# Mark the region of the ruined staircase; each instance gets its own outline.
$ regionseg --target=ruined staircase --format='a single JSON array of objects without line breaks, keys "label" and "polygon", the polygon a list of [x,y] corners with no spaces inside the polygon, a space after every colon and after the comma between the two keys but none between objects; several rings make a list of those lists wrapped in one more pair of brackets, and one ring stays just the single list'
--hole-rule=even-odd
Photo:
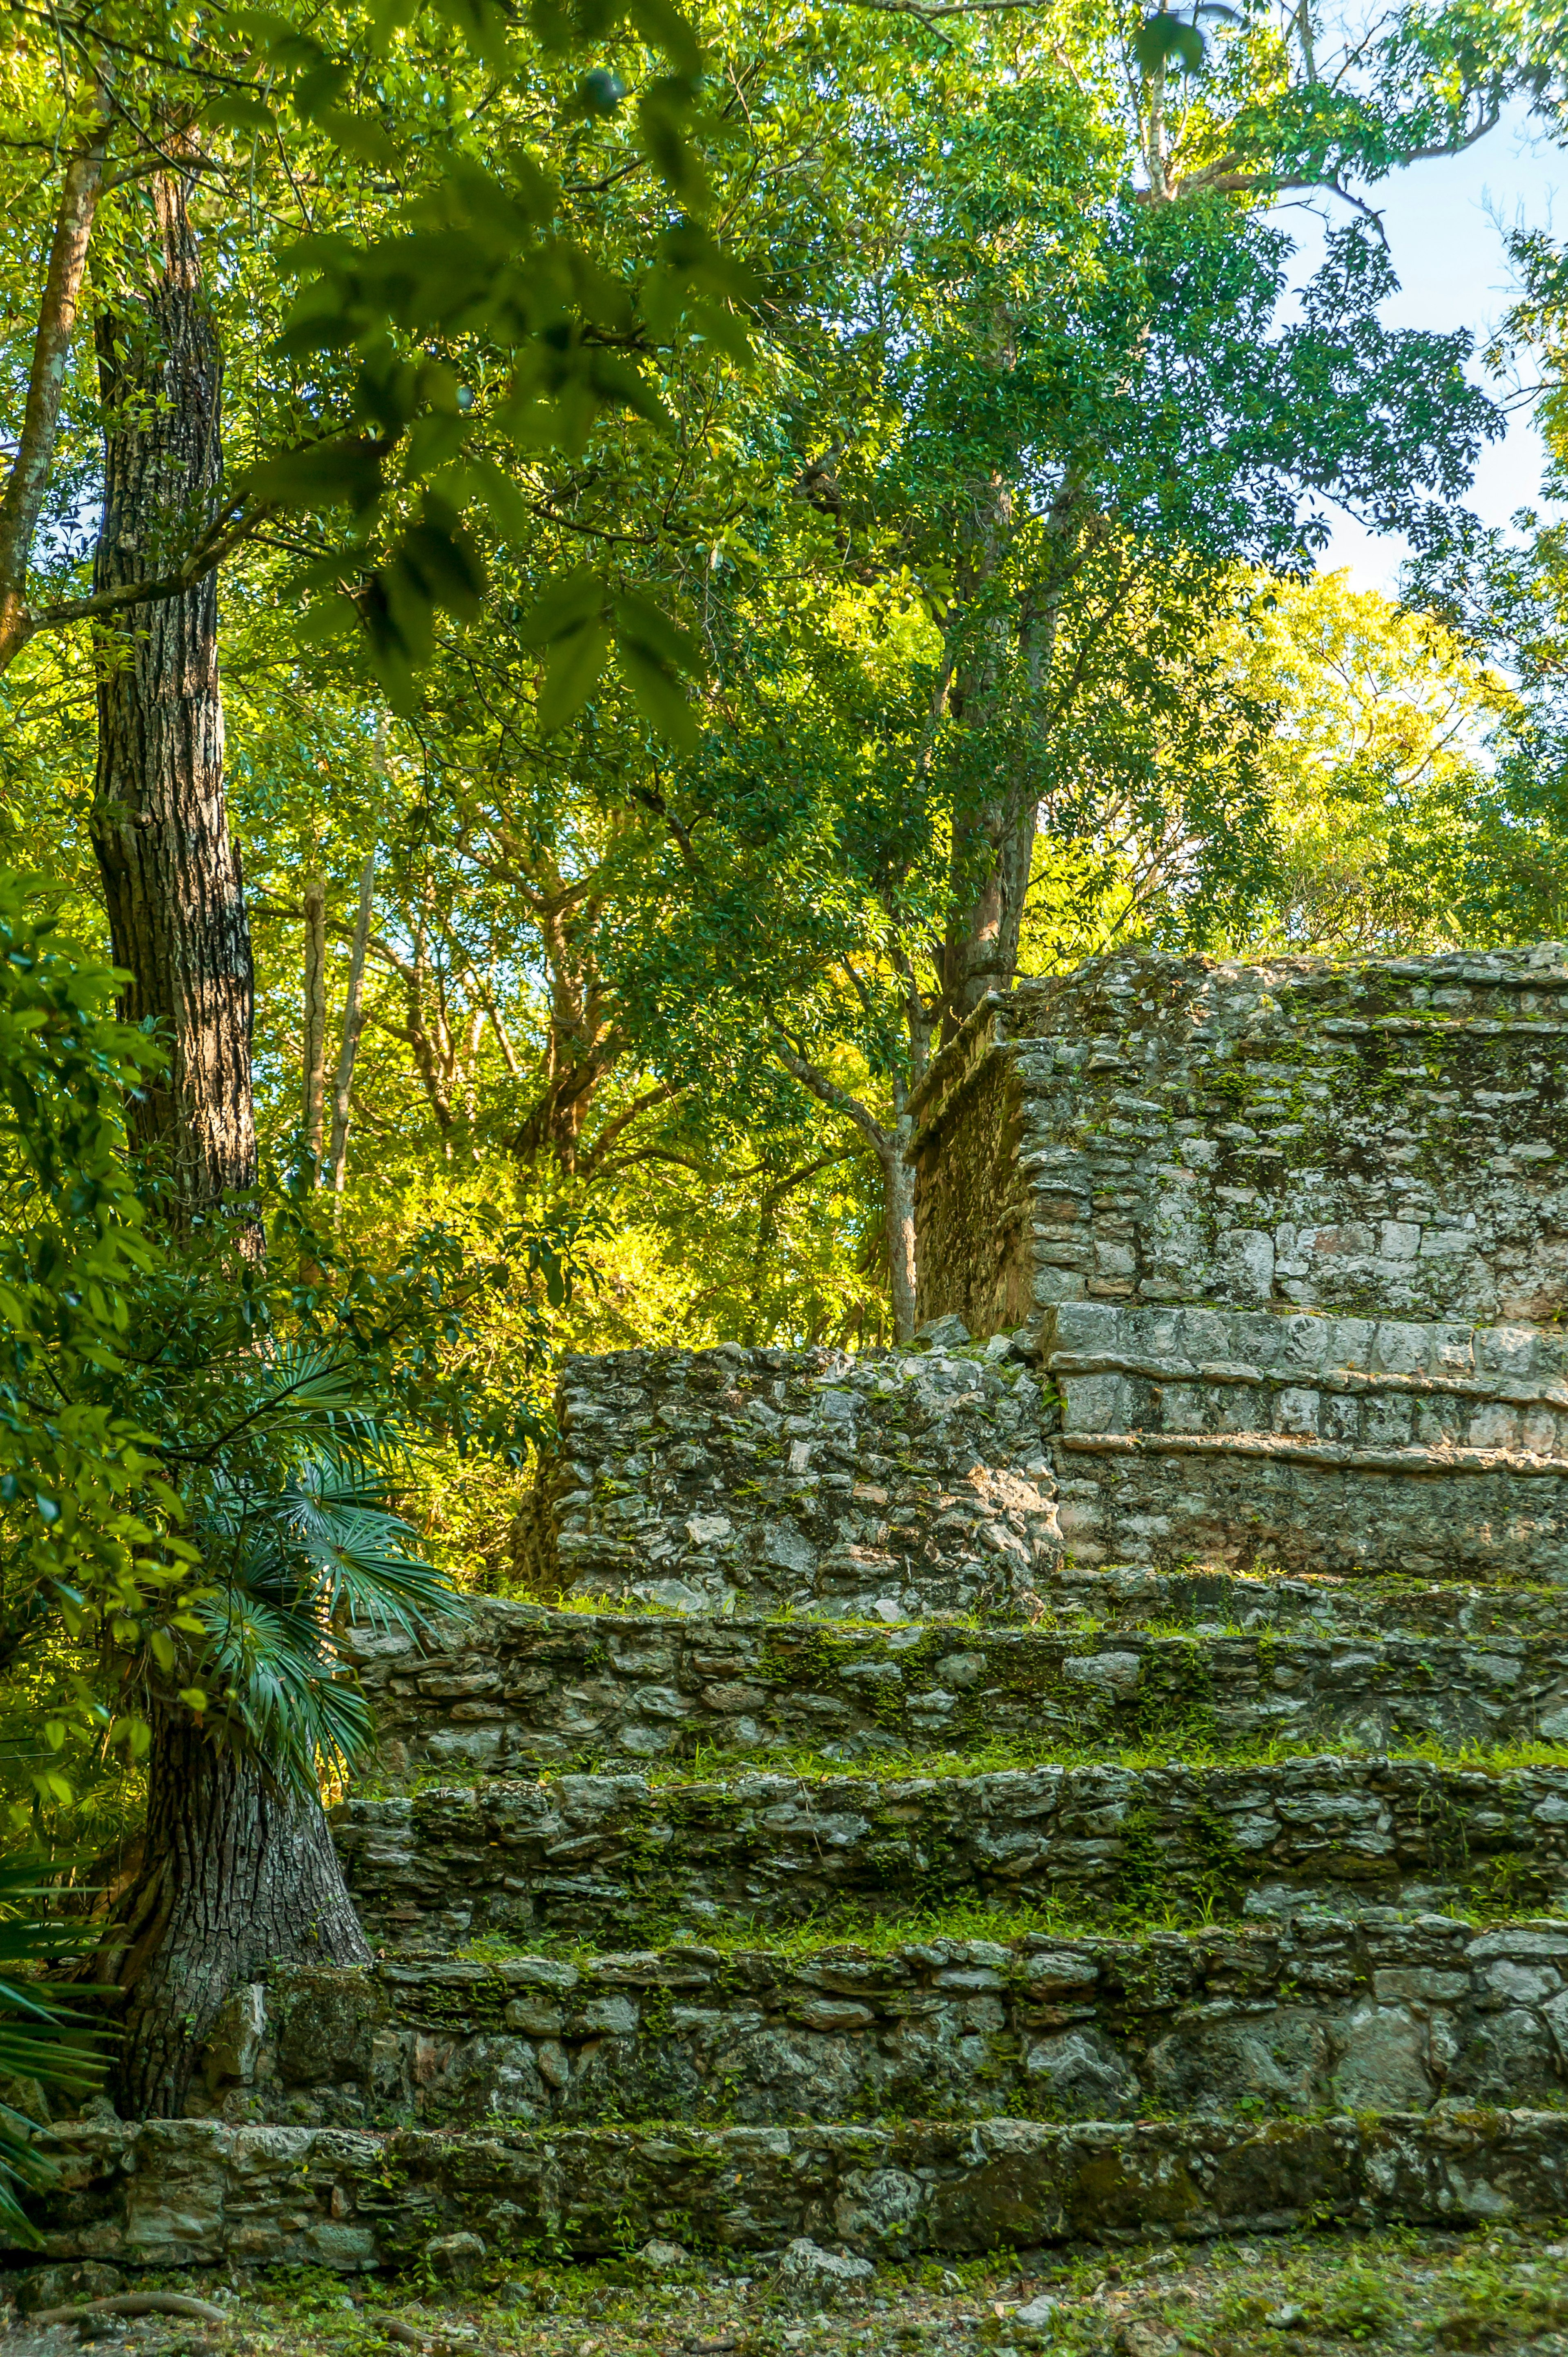
[{"label": "ruined staircase", "polygon": [[1463,2224],[1568,2207],[1568,1360],[1565,1356],[1568,968],[1556,950],[1363,966],[1240,968],[1127,956],[982,1009],[926,1083],[918,1160],[928,1334],[914,1352],[628,1351],[566,1365],[558,1453],[516,1535],[521,1566],[560,1606],[489,1602],[420,1647],[360,1631],[357,1660],[378,1712],[379,1762],[334,1815],[350,1887],[381,1962],[368,1974],[291,1967],[232,1996],[189,2121],[69,2126],[51,2254],[145,2265],[224,2261],[476,2267],[670,2240],[771,2255],[800,2235],[875,2257],[1342,2222]]}]

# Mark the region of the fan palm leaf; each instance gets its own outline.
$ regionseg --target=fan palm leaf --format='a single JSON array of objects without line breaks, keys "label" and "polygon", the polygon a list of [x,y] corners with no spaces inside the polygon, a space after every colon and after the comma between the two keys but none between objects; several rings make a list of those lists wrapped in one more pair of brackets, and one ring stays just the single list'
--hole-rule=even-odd
[{"label": "fan palm leaf", "polygon": [[[56,1888],[39,1879],[39,1863],[25,1858],[0,1861],[0,2077],[83,2096],[100,2084],[107,2063],[97,2043],[101,2034],[93,2019],[58,2002],[36,1975],[45,1964],[82,1950],[96,1933],[86,1917],[74,1923],[40,1910],[59,1895]],[[25,2194],[46,2189],[57,2176],[53,2163],[37,2148],[42,2125],[13,2101],[0,2095],[0,2231],[12,2240],[37,2246],[41,2238],[22,2206]]]}]

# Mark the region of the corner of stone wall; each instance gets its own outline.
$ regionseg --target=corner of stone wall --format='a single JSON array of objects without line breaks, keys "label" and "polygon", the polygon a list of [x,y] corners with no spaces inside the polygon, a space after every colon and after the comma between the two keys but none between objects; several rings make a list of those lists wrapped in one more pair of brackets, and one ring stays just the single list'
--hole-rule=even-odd
[{"label": "corner of stone wall", "polygon": [[912,1101],[917,1130],[908,1156],[914,1169],[918,1253],[918,1312],[922,1322],[956,1314],[977,1339],[1015,1330],[1033,1315],[1029,1191],[1020,1168],[1022,1106],[1016,1062],[1008,1047],[1016,1010],[1010,1000],[992,993],[939,1057]]}]

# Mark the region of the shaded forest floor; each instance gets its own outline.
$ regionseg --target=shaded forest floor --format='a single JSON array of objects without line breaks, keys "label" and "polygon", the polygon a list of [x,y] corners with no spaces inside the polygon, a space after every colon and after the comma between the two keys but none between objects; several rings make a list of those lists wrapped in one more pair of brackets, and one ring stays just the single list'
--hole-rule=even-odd
[{"label": "shaded forest floor", "polygon": [[[209,2328],[167,2319],[92,2319],[85,2336],[124,2357],[369,2357],[370,2351],[418,2343],[433,2357],[759,2357],[989,2356],[1037,2349],[1105,2357],[1328,2357],[1326,2352],[1431,2351],[1568,2357],[1568,2229],[1526,2233],[1325,2234],[1178,2247],[1151,2242],[1110,2256],[1101,2248],[886,2270],[822,2308],[812,2294],[789,2297],[772,2273],[735,2261],[650,2266],[639,2258],[591,2266],[519,2266],[506,2282],[464,2291],[415,2281],[349,2283],[303,2273],[244,2285],[212,2276],[160,2279],[224,2305],[232,2321]],[[0,2357],[71,2357],[83,2338],[72,2325],[39,2329],[20,2316],[0,2338]],[[1017,2311],[1044,2296],[1055,2310],[1026,2323]]]}]

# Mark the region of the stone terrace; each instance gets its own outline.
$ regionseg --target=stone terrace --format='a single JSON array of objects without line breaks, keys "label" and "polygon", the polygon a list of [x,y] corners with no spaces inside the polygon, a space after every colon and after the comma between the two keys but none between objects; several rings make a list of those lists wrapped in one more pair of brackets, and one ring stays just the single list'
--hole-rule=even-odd
[{"label": "stone terrace", "polygon": [[912,1351],[627,1351],[563,1367],[558,1448],[513,1535],[523,1602],[485,1602],[414,1646],[359,1630],[349,1650],[378,1715],[378,1754],[333,1824],[377,1964],[362,1973],[287,1969],[233,1993],[185,2122],[62,2124],[48,2255],[125,2266],[271,2263],[507,2269],[541,2252],[607,2253],[654,2236],[775,2260],[794,2237],[874,2258],[1338,2224],[1457,2225],[1561,2216],[1568,2174],[1568,955],[1555,946],[1478,958],[1247,967],[1125,954],[986,1005],[927,1077],[916,1149],[926,1333]]}]

